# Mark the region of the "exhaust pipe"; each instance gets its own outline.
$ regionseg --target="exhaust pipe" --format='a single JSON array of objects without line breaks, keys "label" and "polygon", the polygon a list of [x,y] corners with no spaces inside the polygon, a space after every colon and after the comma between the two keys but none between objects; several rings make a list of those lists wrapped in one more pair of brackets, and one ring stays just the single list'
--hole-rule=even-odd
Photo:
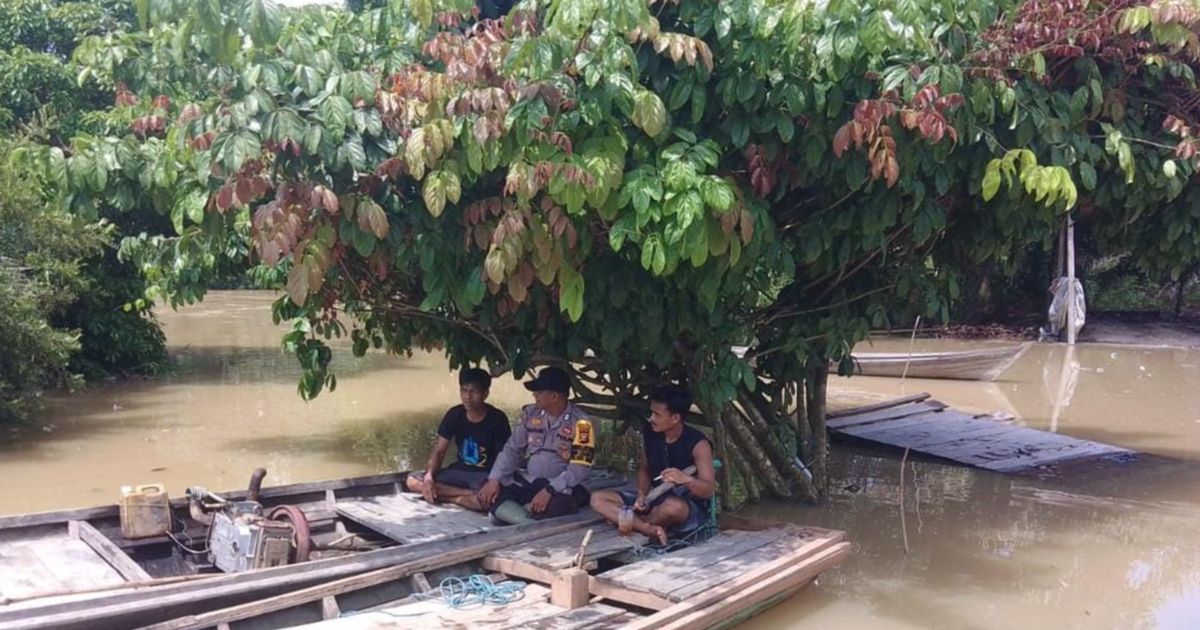
[{"label": "exhaust pipe", "polygon": [[261,487],[263,479],[267,473],[266,468],[256,468],[253,472],[250,480],[246,497],[246,501],[251,501],[258,502],[260,498]]}]

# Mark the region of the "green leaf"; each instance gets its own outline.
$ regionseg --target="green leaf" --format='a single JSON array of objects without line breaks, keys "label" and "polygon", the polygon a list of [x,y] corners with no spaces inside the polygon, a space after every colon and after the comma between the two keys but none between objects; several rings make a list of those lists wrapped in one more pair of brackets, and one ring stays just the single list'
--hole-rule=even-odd
[{"label": "green leaf", "polygon": [[374,77],[366,71],[354,71],[342,75],[340,81],[340,94],[352,104],[357,105],[361,102],[365,104],[374,103],[377,85]]},{"label": "green leaf", "polygon": [[981,189],[982,196],[985,201],[990,201],[998,192],[1001,180],[998,163],[995,159],[989,165],[982,180]]},{"label": "green leaf", "polygon": [[582,315],[584,304],[584,293],[585,287],[583,275],[565,265],[559,273],[560,287],[560,306],[563,312],[567,313],[572,322],[578,322]]},{"label": "green leaf", "polygon": [[1089,162],[1081,162],[1079,166],[1080,174],[1080,180],[1085,189],[1092,191],[1096,190],[1097,178],[1097,174],[1093,165]]},{"label": "green leaf", "polygon": [[278,40],[283,26],[283,18],[281,8],[274,2],[270,0],[246,0],[243,8],[242,21],[242,27],[250,36],[255,45],[263,47],[275,44]]},{"label": "green leaf", "polygon": [[785,143],[790,143],[794,136],[795,128],[794,123],[790,117],[782,113],[778,118],[776,123],[776,127],[781,141]]},{"label": "green leaf", "polygon": [[365,232],[373,233],[377,238],[382,239],[387,236],[389,228],[387,215],[381,206],[369,197],[360,197],[356,210],[356,216],[359,228]]},{"label": "green leaf", "polygon": [[650,137],[656,137],[661,133],[666,124],[666,109],[661,99],[654,92],[647,90],[641,90],[635,95],[633,109],[631,117],[632,122],[640,128]]},{"label": "green leaf", "polygon": [[443,212],[447,199],[447,195],[440,176],[441,172],[440,171],[429,174],[431,175],[423,182],[422,195],[426,208],[432,216],[439,217]]},{"label": "green leaf", "polygon": [[246,130],[238,130],[231,133],[222,134],[215,139],[211,149],[212,153],[216,156],[216,160],[223,166],[228,173],[236,173],[249,160],[258,158],[261,153],[260,141],[256,133]]}]

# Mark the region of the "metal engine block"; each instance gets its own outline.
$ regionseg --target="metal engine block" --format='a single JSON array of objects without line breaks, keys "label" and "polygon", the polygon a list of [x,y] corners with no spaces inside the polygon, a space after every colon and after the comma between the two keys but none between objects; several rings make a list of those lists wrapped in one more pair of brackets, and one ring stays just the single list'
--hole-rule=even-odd
[{"label": "metal engine block", "polygon": [[209,540],[209,561],[223,572],[233,573],[288,564],[292,548],[293,528],[286,523],[270,520],[262,516],[260,503],[252,501],[243,501],[229,504],[222,510],[214,512]]}]

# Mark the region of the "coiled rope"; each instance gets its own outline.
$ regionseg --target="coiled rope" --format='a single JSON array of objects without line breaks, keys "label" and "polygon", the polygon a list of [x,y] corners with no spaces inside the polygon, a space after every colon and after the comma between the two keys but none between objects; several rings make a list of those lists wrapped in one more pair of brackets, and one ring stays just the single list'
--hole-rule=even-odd
[{"label": "coiled rope", "polygon": [[474,605],[505,604],[520,600],[524,597],[525,582],[507,581],[496,585],[487,575],[475,574],[464,579],[452,576],[442,580],[439,589],[446,603],[453,608],[463,608]]}]

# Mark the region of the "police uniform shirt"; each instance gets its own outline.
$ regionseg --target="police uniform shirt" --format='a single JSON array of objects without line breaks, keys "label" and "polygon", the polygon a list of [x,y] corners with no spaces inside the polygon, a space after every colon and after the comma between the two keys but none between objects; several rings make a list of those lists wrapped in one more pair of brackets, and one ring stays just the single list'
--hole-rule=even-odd
[{"label": "police uniform shirt", "polygon": [[555,417],[536,405],[524,406],[511,437],[498,457],[489,477],[507,485],[512,483],[514,473],[523,467],[529,479],[547,479],[552,490],[561,494],[586,481],[594,459],[595,428],[581,409],[569,403],[563,414]]}]

